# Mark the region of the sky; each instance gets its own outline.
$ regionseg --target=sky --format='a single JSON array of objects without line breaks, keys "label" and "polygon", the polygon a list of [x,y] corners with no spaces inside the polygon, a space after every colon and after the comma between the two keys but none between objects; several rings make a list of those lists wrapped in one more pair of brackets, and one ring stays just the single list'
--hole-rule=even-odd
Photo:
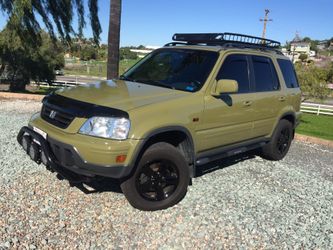
[{"label": "sky", "polygon": [[[269,18],[274,20],[268,23],[266,37],[271,39],[280,41],[282,44],[293,39],[297,30],[301,37],[307,37],[320,40],[333,37],[333,0],[233,0],[204,0],[206,1],[192,0],[122,0],[121,41],[121,46],[127,46],[148,45],[161,46],[171,41],[171,38],[174,33],[205,32],[228,32],[239,33],[257,36],[261,36],[263,28],[263,23],[258,20],[264,17],[265,9],[270,9]],[[107,42],[110,0],[99,0],[99,15],[102,28],[101,40],[102,44]],[[5,16],[0,16],[0,28],[4,27],[6,20]],[[93,35],[88,26],[84,31],[85,36],[90,37]]]}]

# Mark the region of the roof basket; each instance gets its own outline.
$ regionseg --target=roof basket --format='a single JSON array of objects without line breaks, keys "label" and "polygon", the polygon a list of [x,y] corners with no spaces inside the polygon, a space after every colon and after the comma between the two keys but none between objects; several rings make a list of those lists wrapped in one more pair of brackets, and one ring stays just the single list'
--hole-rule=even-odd
[{"label": "roof basket", "polygon": [[170,45],[185,44],[180,42],[185,42],[189,45],[218,45],[227,46],[248,45],[254,47],[268,49],[277,49],[281,46],[280,42],[268,39],[252,36],[234,33],[181,33],[183,34],[177,33],[172,38],[175,42],[168,44]]}]

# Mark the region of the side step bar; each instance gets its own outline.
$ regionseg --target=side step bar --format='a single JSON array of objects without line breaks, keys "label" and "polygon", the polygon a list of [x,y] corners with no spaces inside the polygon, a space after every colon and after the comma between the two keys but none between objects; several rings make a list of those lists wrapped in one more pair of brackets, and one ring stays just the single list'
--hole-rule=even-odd
[{"label": "side step bar", "polygon": [[224,158],[229,157],[246,152],[252,150],[259,148],[263,146],[269,142],[269,139],[265,138],[258,138],[256,139],[239,143],[225,146],[206,151],[199,153],[197,157],[196,164],[198,166],[204,165],[210,162],[211,162]]}]

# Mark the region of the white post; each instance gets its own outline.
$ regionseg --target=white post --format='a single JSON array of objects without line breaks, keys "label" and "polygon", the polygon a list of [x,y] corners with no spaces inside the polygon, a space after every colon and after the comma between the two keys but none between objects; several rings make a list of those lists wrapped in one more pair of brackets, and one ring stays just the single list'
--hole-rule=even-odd
[{"label": "white post", "polygon": [[317,115],[321,114],[320,113],[320,109],[321,105],[319,103],[318,108]]}]

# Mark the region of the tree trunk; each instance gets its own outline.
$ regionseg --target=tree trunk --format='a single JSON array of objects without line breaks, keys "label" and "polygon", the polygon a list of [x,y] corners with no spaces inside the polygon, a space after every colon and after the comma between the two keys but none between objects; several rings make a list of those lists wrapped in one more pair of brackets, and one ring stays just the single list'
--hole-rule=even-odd
[{"label": "tree trunk", "polygon": [[117,78],[119,74],[119,55],[120,35],[121,13],[121,0],[111,0],[110,3],[110,18],[109,22],[108,45],[108,51],[107,74],[107,79],[110,79]]}]

